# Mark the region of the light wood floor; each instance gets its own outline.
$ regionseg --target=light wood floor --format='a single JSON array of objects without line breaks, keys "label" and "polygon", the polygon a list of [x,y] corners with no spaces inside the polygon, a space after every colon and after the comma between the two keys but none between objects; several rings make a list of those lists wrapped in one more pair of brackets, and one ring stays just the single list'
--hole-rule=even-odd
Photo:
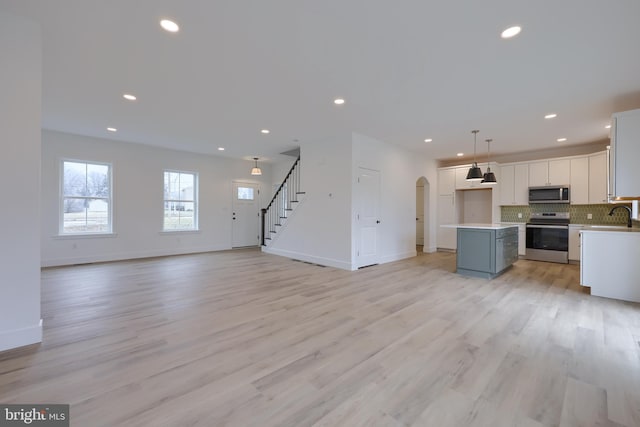
[{"label": "light wood floor", "polygon": [[520,260],[509,272],[491,281],[454,275],[455,254],[425,254],[412,259],[351,272],[325,268],[249,250],[48,269],[42,272],[44,344],[0,354],[0,403],[71,403],[72,426],[439,426],[640,426],[640,305],[588,296],[579,286],[579,267]]}]

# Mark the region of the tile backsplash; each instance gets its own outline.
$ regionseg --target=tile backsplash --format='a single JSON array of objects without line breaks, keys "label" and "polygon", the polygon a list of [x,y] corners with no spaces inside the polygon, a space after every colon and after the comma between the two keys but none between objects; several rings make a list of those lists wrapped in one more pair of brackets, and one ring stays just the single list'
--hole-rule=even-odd
[{"label": "tile backsplash", "polygon": [[[537,204],[533,205],[513,206],[501,206],[501,221],[506,222],[527,222],[532,212],[570,212],[570,222],[576,224],[620,225],[626,225],[627,221],[627,213],[623,210],[617,210],[611,217],[608,214],[613,205],[607,204],[579,205],[557,204]],[[639,225],[639,221],[634,221],[634,228]],[[587,219],[588,214],[592,214],[592,219]],[[518,213],[522,213],[522,218],[518,218]]]}]

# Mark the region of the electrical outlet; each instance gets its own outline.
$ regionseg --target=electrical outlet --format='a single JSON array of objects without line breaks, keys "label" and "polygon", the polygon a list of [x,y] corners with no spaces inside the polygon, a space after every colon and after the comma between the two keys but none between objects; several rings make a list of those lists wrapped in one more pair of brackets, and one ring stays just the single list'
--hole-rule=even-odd
[{"label": "electrical outlet", "polygon": [[587,219],[591,220],[592,218],[593,220],[593,215],[590,213],[587,214]]},{"label": "electrical outlet", "polygon": [[522,213],[518,213],[518,217],[520,220],[523,216]]}]

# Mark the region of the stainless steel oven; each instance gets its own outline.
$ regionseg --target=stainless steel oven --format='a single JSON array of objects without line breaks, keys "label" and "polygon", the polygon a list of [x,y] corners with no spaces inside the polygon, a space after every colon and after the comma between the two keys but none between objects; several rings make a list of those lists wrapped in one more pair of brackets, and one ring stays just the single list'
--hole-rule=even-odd
[{"label": "stainless steel oven", "polygon": [[526,225],[526,246],[525,259],[562,263],[568,263],[569,217],[569,213],[562,213],[553,212],[549,213],[532,213],[530,220]]}]

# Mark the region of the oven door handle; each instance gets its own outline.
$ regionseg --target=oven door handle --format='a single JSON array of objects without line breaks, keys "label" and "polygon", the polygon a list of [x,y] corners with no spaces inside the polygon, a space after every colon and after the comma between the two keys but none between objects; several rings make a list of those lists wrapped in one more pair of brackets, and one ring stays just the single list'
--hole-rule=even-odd
[{"label": "oven door handle", "polygon": [[527,223],[526,228],[540,228],[559,229],[568,229],[568,226],[556,225],[528,225]]}]

